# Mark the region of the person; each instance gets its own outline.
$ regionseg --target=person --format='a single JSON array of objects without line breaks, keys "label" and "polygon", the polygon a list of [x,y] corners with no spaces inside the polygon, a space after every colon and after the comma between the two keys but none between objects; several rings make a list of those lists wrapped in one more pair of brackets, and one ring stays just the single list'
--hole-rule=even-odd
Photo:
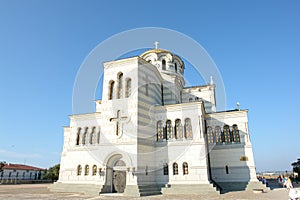
[{"label": "person", "polygon": [[290,178],[288,177],[285,183],[285,185],[287,189],[288,190],[292,188],[293,188],[293,186]]},{"label": "person", "polygon": [[283,187],[286,187],[286,181],[287,181],[286,177],[283,177],[282,181]]},{"label": "person", "polygon": [[262,183],[266,185],[267,187],[268,185],[267,181],[265,177],[262,177]]},{"label": "person", "polygon": [[280,175],[278,178],[277,177],[279,187],[283,187],[282,178]]},{"label": "person", "polygon": [[299,200],[300,198],[300,191],[299,190],[291,189],[289,191],[289,195],[290,199],[295,200]]},{"label": "person", "polygon": [[258,180],[261,181],[262,181],[262,180],[261,176],[258,176]]}]

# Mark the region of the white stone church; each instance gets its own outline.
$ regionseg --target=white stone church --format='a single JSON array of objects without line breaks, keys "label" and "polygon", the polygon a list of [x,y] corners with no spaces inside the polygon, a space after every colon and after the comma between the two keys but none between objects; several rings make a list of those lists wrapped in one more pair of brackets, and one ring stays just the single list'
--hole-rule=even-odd
[{"label": "white stone church", "polygon": [[104,72],[102,100],[96,100],[96,111],[92,113],[70,115],[70,125],[64,128],[64,144],[62,153],[59,180],[50,187],[51,190],[69,192],[81,192],[93,194],[121,193],[125,196],[137,196],[159,194],[187,194],[218,193],[235,190],[267,189],[264,185],[257,181],[251,142],[249,136],[247,110],[216,111],[215,86],[212,79],[208,85],[185,87],[184,71],[186,66],[180,57],[167,50],[160,49],[156,48],[147,51],[139,56],[116,60],[104,63]]}]

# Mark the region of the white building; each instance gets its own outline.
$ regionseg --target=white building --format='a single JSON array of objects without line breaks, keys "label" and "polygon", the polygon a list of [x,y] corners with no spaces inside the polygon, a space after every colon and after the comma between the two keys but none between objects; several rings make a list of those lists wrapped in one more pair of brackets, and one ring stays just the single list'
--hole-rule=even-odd
[{"label": "white building", "polygon": [[15,164],[7,163],[9,164],[5,164],[2,168],[1,177],[1,182],[5,183],[7,182],[8,183],[12,181],[19,180],[41,180],[44,174],[44,169],[27,165],[19,164]]},{"label": "white building", "polygon": [[213,82],[203,86],[185,87],[184,73],[185,67],[180,57],[166,50],[154,48],[138,56],[104,63],[104,76],[102,100],[96,101],[96,113],[70,115],[70,126],[64,128],[64,144],[61,159],[59,180],[50,189],[57,191],[78,191],[97,194],[118,192],[130,196],[135,196],[164,193],[163,194],[219,193],[213,185],[220,187],[222,191],[235,190],[248,190],[265,187],[257,181],[251,143],[249,138],[247,110],[236,110],[221,112],[216,112],[215,86]]}]

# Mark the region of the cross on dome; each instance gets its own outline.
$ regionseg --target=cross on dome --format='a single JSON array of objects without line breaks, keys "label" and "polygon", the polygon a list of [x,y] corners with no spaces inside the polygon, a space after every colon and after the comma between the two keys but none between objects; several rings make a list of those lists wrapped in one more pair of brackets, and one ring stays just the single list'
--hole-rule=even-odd
[{"label": "cross on dome", "polygon": [[158,46],[159,42],[157,41],[154,42],[155,46],[155,49],[158,49]]}]

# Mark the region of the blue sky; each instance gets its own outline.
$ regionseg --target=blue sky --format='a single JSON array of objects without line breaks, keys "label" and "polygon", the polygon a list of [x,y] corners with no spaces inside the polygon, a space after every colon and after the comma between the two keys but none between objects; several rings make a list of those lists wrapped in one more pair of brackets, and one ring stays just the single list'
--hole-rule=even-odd
[{"label": "blue sky", "polygon": [[[172,29],[185,34],[194,39],[204,47],[216,64],[222,76],[226,90],[228,109],[234,109],[238,100],[243,109],[249,109],[249,125],[257,171],[274,170],[291,170],[290,163],[300,157],[298,129],[300,106],[299,102],[300,70],[300,2],[295,0],[285,1],[270,0],[266,1],[182,1],[178,3],[169,1],[81,1],[77,0],[49,1],[28,0],[24,1],[8,0],[0,0],[0,89],[1,93],[0,104],[0,160],[16,163],[24,163],[44,167],[49,167],[59,162],[63,141],[63,127],[69,123],[68,115],[72,113],[72,91],[77,72],[85,57],[101,42],[113,35],[129,29],[145,27],[160,27]],[[204,83],[189,77],[196,86]],[[187,69],[186,75],[191,74],[192,69]]]}]

